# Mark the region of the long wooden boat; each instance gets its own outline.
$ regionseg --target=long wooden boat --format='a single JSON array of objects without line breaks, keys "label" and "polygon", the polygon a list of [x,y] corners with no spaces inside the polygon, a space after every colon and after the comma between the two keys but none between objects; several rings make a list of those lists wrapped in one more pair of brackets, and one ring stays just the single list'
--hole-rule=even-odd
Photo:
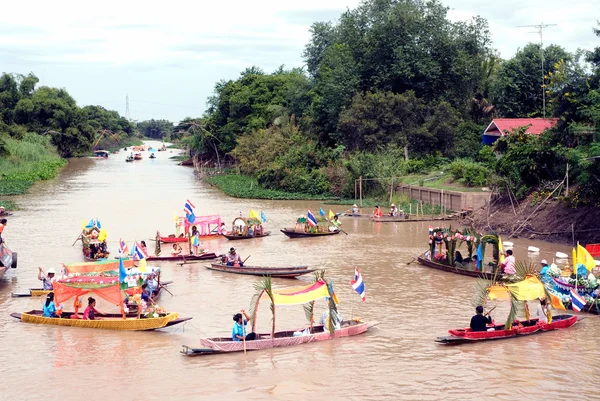
[{"label": "long wooden boat", "polygon": [[226,264],[214,263],[213,264],[205,266],[207,269],[229,273],[246,275],[261,276],[268,276],[282,278],[293,278],[316,271],[315,269],[311,269],[306,266],[280,267],[269,267],[247,266],[240,267],[228,266]]},{"label": "long wooden boat", "polygon": [[138,318],[129,318],[123,319],[122,314],[109,314],[103,315],[95,320],[84,320],[80,318],[70,318],[74,314],[66,312],[62,314],[60,318],[52,318],[44,317],[42,311],[38,310],[31,310],[33,311],[18,313],[12,313],[11,316],[27,323],[48,324],[52,325],[115,330],[140,331],[154,330],[171,326],[190,320],[190,317],[179,318],[178,313],[171,313],[155,318],[148,318],[144,317]]},{"label": "long wooden boat", "polygon": [[290,238],[299,238],[314,237],[318,237],[334,235],[338,234],[341,232],[339,230],[335,231],[315,232],[316,233],[306,232],[298,232],[292,229],[288,229],[286,228],[280,230],[281,232]]},{"label": "long wooden boat", "polygon": [[[335,330],[333,334],[324,330],[322,325],[314,325],[311,334],[294,336],[294,332],[301,332],[307,328],[296,330],[275,332],[274,337],[271,337],[271,333],[262,334],[258,334],[256,340],[248,341],[245,342],[246,350],[249,351],[291,346],[304,344],[313,342],[330,340],[336,338],[347,337],[361,334],[365,332],[370,328],[378,324],[377,322],[366,322],[352,320],[348,321],[343,321],[340,329]],[[200,339],[200,348],[183,345],[182,354],[192,356],[236,352],[243,352],[245,344],[241,341],[232,341],[231,337],[226,338],[214,338]]]},{"label": "long wooden boat", "polygon": [[362,218],[369,218],[373,215],[369,213],[359,213],[343,212],[345,213],[341,213],[341,216],[345,217]]},{"label": "long wooden boat", "polygon": [[453,266],[442,263],[435,261],[430,260],[423,255],[417,257],[417,261],[421,264],[425,266],[439,270],[462,275],[473,277],[484,278],[490,280],[494,279],[494,277],[499,278],[494,273],[481,271],[458,266]]},{"label": "long wooden boat", "polygon": [[442,344],[458,344],[472,342],[503,339],[541,333],[558,329],[569,328],[583,318],[574,315],[566,314],[553,316],[551,323],[542,323],[535,319],[520,321],[515,320],[511,329],[506,329],[505,325],[490,325],[488,331],[482,332],[472,332],[470,328],[466,328],[449,330],[449,336],[438,337],[435,341]]},{"label": "long wooden boat", "polygon": [[[185,237],[180,237],[172,236],[162,237],[161,235],[160,240],[163,243],[187,243],[189,238]],[[221,237],[221,235],[217,233],[209,235],[199,236],[199,240],[206,240],[213,239]]]},{"label": "long wooden boat", "polygon": [[[29,288],[29,292],[21,293],[11,293],[11,297],[32,297],[45,296],[53,290],[45,290],[42,288]],[[155,297],[156,300],[161,294],[163,288],[173,283],[172,279],[167,281],[161,281],[159,285],[159,293]]]},{"label": "long wooden boat", "polygon": [[191,261],[202,260],[215,259],[219,256],[212,252],[208,252],[210,253],[206,253],[199,255],[189,255],[167,256],[149,256],[145,259],[148,261]]},{"label": "long wooden boat", "polygon": [[223,236],[229,240],[241,240],[248,239],[265,237],[270,235],[272,231],[264,231],[263,234],[253,235],[254,236],[245,235],[227,234],[223,234]]},{"label": "long wooden boat", "polygon": [[4,211],[2,212],[0,212],[0,217],[5,217],[13,215],[13,213],[12,212]]},{"label": "long wooden boat", "polygon": [[392,216],[388,215],[378,216],[371,215],[369,220],[376,222],[399,222],[412,221],[416,221],[415,219],[411,220],[409,215],[407,214],[402,214],[404,215]]}]

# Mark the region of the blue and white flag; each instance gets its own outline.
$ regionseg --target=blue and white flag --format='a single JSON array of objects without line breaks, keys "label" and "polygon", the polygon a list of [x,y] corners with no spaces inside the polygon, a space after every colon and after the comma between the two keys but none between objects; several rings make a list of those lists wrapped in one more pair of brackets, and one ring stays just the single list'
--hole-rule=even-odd
[{"label": "blue and white flag", "polygon": [[308,224],[312,227],[318,226],[317,225],[317,221],[315,217],[309,209],[307,214],[307,218]]},{"label": "blue and white flag", "polygon": [[262,222],[266,222],[267,221],[266,214],[265,216],[264,211],[261,211],[261,218]]},{"label": "blue and white flag", "polygon": [[186,215],[186,217],[189,223],[192,224],[194,223],[196,217],[194,213],[195,209],[195,206],[188,200],[187,200],[184,206],[184,210]]},{"label": "blue and white flag", "polygon": [[355,267],[355,273],[354,278],[351,282],[352,287],[361,297],[363,302],[366,298],[365,295],[365,288],[363,280],[361,275],[357,267]]},{"label": "blue and white flag", "polygon": [[585,307],[586,303],[585,299],[580,295],[573,289],[571,289],[570,293],[572,305],[572,309],[579,312],[580,311]]}]

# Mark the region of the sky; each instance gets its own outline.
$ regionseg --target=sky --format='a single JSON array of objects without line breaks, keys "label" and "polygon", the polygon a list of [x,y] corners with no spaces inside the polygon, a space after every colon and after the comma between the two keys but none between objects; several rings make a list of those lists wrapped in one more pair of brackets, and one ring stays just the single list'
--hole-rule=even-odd
[{"label": "sky", "polygon": [[[268,0],[216,2],[200,1],[106,0],[99,3],[65,0],[54,2],[30,0],[26,2],[6,2],[0,14],[0,72],[35,73],[40,79],[40,85],[66,88],[80,106],[95,104],[126,114],[126,95],[129,99],[130,117],[135,120],[166,119],[176,122],[188,116],[199,117],[205,112],[207,98],[212,95],[215,83],[221,80],[236,79],[245,68],[255,65],[270,73],[282,65],[288,68],[303,66],[302,52],[310,37],[309,28],[314,21],[336,21],[342,12],[359,4],[359,0],[308,0],[293,2]],[[478,14],[488,20],[495,49],[506,59],[529,42],[540,42],[534,28],[518,27],[522,25],[557,24],[544,30],[544,44],[558,44],[571,51],[581,48],[592,49],[600,44],[592,29],[600,18],[600,8],[593,6],[599,0],[506,0],[495,2],[484,2],[480,0],[441,0],[449,9],[449,18],[453,20],[467,20]]]}]

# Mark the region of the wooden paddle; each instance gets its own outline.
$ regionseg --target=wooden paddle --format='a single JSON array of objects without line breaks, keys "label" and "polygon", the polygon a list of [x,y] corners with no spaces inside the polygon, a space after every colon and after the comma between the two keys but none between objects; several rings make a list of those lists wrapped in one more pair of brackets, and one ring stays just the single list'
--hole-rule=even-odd
[{"label": "wooden paddle", "polygon": [[251,255],[247,255],[249,256],[245,259],[244,260],[243,262],[242,260],[242,264],[246,264],[244,263],[249,259]]},{"label": "wooden paddle", "polygon": [[245,336],[246,338],[245,321],[245,312],[242,312],[242,331],[243,347],[245,357],[246,355],[246,341]]},{"label": "wooden paddle", "polygon": [[484,316],[488,316],[495,308],[496,310],[496,306],[494,306],[494,307],[487,312],[486,312]]},{"label": "wooden paddle", "polygon": [[72,245],[73,246],[74,246],[76,242],[82,239],[81,236],[82,238],[82,233],[79,234],[79,235]]}]

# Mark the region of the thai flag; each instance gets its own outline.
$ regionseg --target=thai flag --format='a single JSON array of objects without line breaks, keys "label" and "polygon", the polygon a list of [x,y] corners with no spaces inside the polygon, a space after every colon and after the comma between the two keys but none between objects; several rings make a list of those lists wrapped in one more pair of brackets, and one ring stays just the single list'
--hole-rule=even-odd
[{"label": "thai flag", "polygon": [[570,294],[571,295],[572,309],[579,312],[580,311],[585,307],[586,303],[585,299],[580,295],[573,289],[571,289]]},{"label": "thai flag", "polygon": [[144,259],[148,256],[143,250],[140,245],[136,242],[133,249],[132,250],[132,255],[134,259],[135,260],[139,260]]},{"label": "thai flag", "polygon": [[125,242],[121,239],[119,241],[119,247],[118,249],[120,254],[124,254],[128,252],[129,251],[127,246]]},{"label": "thai flag", "polygon": [[355,273],[354,278],[351,282],[352,287],[361,297],[363,302],[366,298],[365,295],[365,288],[363,280],[361,275],[357,267],[355,267]]},{"label": "thai flag", "polygon": [[186,216],[187,219],[190,224],[193,224],[195,220],[195,215],[194,213],[195,207],[188,199],[184,205],[184,209]]},{"label": "thai flag", "polygon": [[312,227],[318,226],[317,225],[317,221],[315,217],[309,209],[307,214],[307,218],[308,224]]}]

